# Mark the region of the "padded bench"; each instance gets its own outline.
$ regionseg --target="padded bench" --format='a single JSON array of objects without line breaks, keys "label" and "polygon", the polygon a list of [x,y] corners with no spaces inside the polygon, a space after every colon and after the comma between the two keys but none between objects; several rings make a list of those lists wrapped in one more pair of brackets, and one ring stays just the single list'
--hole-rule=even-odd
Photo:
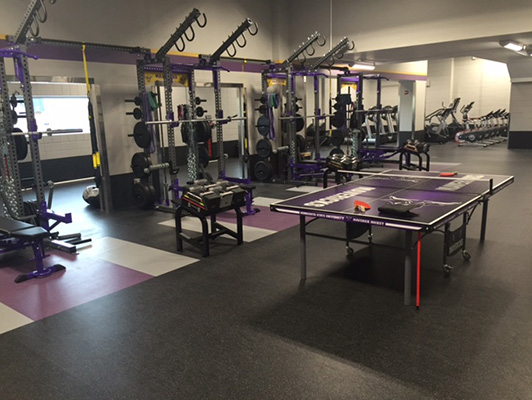
[{"label": "padded bench", "polygon": [[44,258],[46,257],[43,242],[44,239],[50,237],[50,233],[42,227],[33,225],[25,222],[11,219],[6,217],[0,216],[0,248],[2,252],[24,248],[30,244],[33,249],[35,261],[37,269],[31,273],[21,274],[15,279],[16,284],[34,278],[50,276],[54,272],[65,270],[64,266],[58,264],[45,268],[43,262]]}]

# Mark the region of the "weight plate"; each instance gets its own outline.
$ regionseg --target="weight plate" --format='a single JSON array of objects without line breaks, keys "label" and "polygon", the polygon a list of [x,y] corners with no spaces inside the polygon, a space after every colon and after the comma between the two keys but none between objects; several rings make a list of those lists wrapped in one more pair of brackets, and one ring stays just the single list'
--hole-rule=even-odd
[{"label": "weight plate", "polygon": [[197,141],[200,143],[201,142],[206,142],[212,138],[212,130],[211,126],[208,121],[200,121],[202,122],[197,122],[195,125]]},{"label": "weight plate", "polygon": [[298,132],[302,131],[305,127],[305,122],[301,115],[300,114],[296,114],[295,125],[296,123],[296,132]]},{"label": "weight plate", "polygon": [[342,131],[340,130],[333,130],[331,133],[330,139],[330,143],[334,146],[339,146],[343,144],[344,140],[344,136]]},{"label": "weight plate", "polygon": [[146,148],[150,146],[152,138],[151,132],[149,130],[147,126],[144,122],[140,121],[135,124],[134,131],[133,133],[135,142],[138,146],[142,148]]},{"label": "weight plate", "polygon": [[17,124],[18,120],[18,115],[16,111],[15,110],[11,110],[11,116],[12,124],[13,126]]},{"label": "weight plate", "polygon": [[315,133],[315,130],[314,125],[312,122],[311,124],[307,126],[305,133],[306,136],[309,137],[314,137]]},{"label": "weight plate", "polygon": [[299,135],[296,135],[296,145],[299,152],[300,153],[304,152],[306,149],[306,142],[305,138],[301,135],[297,134]]},{"label": "weight plate", "polygon": [[255,164],[254,169],[255,176],[260,182],[270,179],[273,174],[273,169],[272,165],[268,161],[262,160],[260,161],[259,161]]},{"label": "weight plate", "polygon": [[268,110],[266,105],[263,104],[259,106],[257,110],[260,114],[265,115],[267,114]]},{"label": "weight plate", "polygon": [[[21,161],[22,160],[26,158],[28,154],[28,142],[25,136],[21,135],[15,135],[17,136],[13,136],[14,141],[16,150],[17,160]],[[22,130],[18,128],[14,128],[11,132],[22,132]]]},{"label": "weight plate", "polygon": [[344,153],[342,149],[338,148],[334,148],[330,151],[329,156],[333,157],[332,156],[336,154],[343,155]]},{"label": "weight plate", "polygon": [[133,195],[135,204],[139,207],[143,209],[147,209],[152,207],[155,202],[156,198],[156,193],[155,189],[152,185],[144,183],[139,182],[134,184],[133,189]]},{"label": "weight plate", "polygon": [[257,143],[256,148],[257,154],[262,158],[268,158],[272,153],[272,146],[271,142],[267,139],[260,139]]},{"label": "weight plate", "polygon": [[150,172],[146,173],[146,169],[150,170],[149,169],[151,162],[148,155],[146,153],[138,152],[133,155],[131,162],[131,166],[133,173],[136,178],[141,178],[146,177],[150,175]]},{"label": "weight plate", "polygon": [[205,169],[208,165],[210,160],[209,159],[209,154],[208,150],[205,146],[201,145],[199,146],[198,147],[198,152],[199,162]]},{"label": "weight plate", "polygon": [[270,122],[268,117],[264,115],[262,115],[258,118],[256,127],[260,135],[261,135],[265,137],[269,135],[270,131]]},{"label": "weight plate", "polygon": [[330,124],[336,128],[341,128],[345,123],[345,117],[341,114],[337,112],[335,112],[333,116],[330,119]]},{"label": "weight plate", "polygon": [[134,108],[133,113],[133,117],[137,120],[141,120],[143,118],[143,114],[141,109],[139,108]]}]

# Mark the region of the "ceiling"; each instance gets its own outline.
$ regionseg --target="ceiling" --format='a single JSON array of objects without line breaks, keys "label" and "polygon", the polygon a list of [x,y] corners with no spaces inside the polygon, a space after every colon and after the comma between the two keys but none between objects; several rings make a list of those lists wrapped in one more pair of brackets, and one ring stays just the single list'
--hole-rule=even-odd
[{"label": "ceiling", "polygon": [[[425,60],[456,57],[476,57],[504,63],[518,62],[522,62],[526,57],[513,51],[504,48],[498,43],[502,40],[511,40],[520,42],[524,44],[532,44],[532,32],[520,33],[522,34],[504,35],[464,40],[404,47],[400,48],[378,50],[374,51],[360,52],[356,54],[356,58],[360,60],[374,61],[376,64],[385,63],[394,63]],[[529,57],[531,62],[532,62],[532,57]]]}]

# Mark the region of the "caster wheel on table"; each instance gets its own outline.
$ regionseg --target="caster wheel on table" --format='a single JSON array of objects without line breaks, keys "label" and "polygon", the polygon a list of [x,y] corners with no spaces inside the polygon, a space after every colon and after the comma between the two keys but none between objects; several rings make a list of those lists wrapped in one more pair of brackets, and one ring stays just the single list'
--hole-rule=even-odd
[{"label": "caster wheel on table", "polygon": [[467,250],[463,250],[462,253],[463,258],[467,261],[469,261],[471,259],[471,255],[470,254]]},{"label": "caster wheel on table", "polygon": [[347,251],[346,258],[351,261],[353,260],[354,256],[354,252],[353,248],[349,247],[347,247],[346,250]]},{"label": "caster wheel on table", "polygon": [[451,266],[447,264],[446,263],[443,267],[444,276],[446,277],[450,276],[451,270],[452,270],[452,266]]}]

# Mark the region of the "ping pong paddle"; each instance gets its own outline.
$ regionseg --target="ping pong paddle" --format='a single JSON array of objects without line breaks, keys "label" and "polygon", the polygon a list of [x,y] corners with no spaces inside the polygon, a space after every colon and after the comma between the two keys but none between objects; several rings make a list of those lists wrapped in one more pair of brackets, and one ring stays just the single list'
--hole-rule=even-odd
[{"label": "ping pong paddle", "polygon": [[441,174],[440,172],[440,177],[452,177],[457,175],[457,172],[442,172]]},{"label": "ping pong paddle", "polygon": [[358,210],[364,212],[367,210],[371,209],[371,206],[368,204],[364,202],[357,200],[354,201],[355,209],[356,210]]}]

